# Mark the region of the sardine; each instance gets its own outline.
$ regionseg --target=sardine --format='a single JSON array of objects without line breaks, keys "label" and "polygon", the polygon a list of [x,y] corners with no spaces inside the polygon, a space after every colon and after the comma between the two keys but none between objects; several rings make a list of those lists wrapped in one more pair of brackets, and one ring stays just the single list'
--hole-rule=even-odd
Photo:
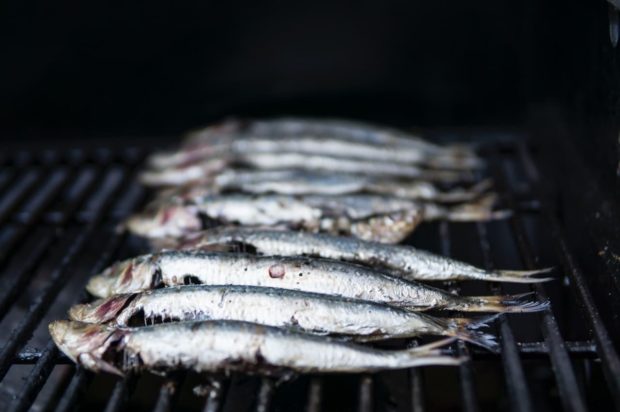
[{"label": "sardine", "polygon": [[200,181],[227,167],[234,167],[238,166],[258,170],[281,170],[296,169],[308,171],[315,171],[384,177],[417,179],[433,182],[453,183],[473,180],[474,176],[472,172],[437,169],[425,169],[418,166],[362,159],[355,159],[326,155],[303,154],[292,152],[280,152],[276,153],[241,153],[233,155],[223,155],[182,166],[162,169],[150,169],[142,173],[140,178],[143,183],[152,186],[187,184]]},{"label": "sardine", "polygon": [[118,263],[105,270],[102,274],[94,276],[87,284],[87,290],[96,297],[106,297],[121,293],[133,293],[165,286],[175,286],[187,284],[226,285],[269,287],[330,295],[381,303],[416,311],[432,309],[472,312],[529,312],[544,309],[548,303],[523,300],[522,295],[510,296],[457,296],[436,288],[408,281],[362,266],[338,261],[297,257],[266,257],[234,253],[214,253],[198,251],[165,251],[160,253],[141,256]]},{"label": "sardine", "polygon": [[304,154],[318,156],[332,156],[336,153],[339,158],[366,160],[375,162],[420,165],[430,168],[440,169],[467,170],[478,168],[482,166],[481,160],[473,157],[466,158],[444,154],[432,154],[415,147],[393,146],[351,141],[336,138],[319,136],[300,136],[275,138],[263,137],[251,137],[223,140],[206,143],[202,145],[182,148],[176,151],[154,155],[150,163],[155,168],[172,167],[197,163],[202,160],[216,157],[245,155],[249,157],[259,154],[276,154],[287,153]]},{"label": "sardine", "polygon": [[158,202],[149,209],[128,219],[125,225],[133,233],[151,238],[171,236],[178,237],[205,228],[204,221],[209,220],[213,222],[254,226],[284,225],[309,231],[352,235],[362,239],[392,243],[400,242],[411,233],[420,222],[436,220],[465,221],[482,221],[505,218],[511,212],[504,210],[494,211],[495,195],[485,196],[474,202],[448,206],[400,198],[375,195],[349,195],[341,196],[307,195],[298,196],[278,195],[257,196],[240,194],[223,195],[211,195],[189,199],[174,199],[170,202]]},{"label": "sardine", "polygon": [[295,372],[368,372],[386,369],[397,369],[428,365],[457,365],[462,362],[461,358],[440,355],[436,348],[446,344],[446,340],[407,350],[383,350],[332,340],[328,338],[293,332],[271,327],[240,322],[210,321],[172,323],[147,327],[122,329],[107,326],[70,321],[54,321],[49,326],[50,334],[60,350],[75,362],[92,371],[103,371],[123,376],[126,371],[147,370],[158,373],[174,370],[193,370],[197,372],[224,372],[235,371],[272,375]]},{"label": "sardine", "polygon": [[229,250],[253,251],[260,255],[283,256],[305,256],[327,258],[363,264],[373,267],[389,270],[391,274],[407,280],[440,281],[477,280],[500,282],[532,283],[548,281],[554,278],[533,278],[532,276],[550,272],[551,268],[527,271],[509,270],[500,270],[488,271],[469,264],[404,245],[392,245],[360,240],[355,238],[303,232],[247,228],[218,228],[190,235],[188,238],[169,243],[167,247],[181,250],[185,249],[198,250],[221,249],[229,244]]},{"label": "sardine", "polygon": [[471,147],[464,145],[441,145],[426,140],[419,136],[396,129],[364,122],[338,119],[288,118],[278,118],[274,119],[261,119],[248,121],[232,120],[189,133],[186,145],[191,146],[227,137],[252,136],[270,137],[311,136],[324,136],[357,142],[369,143],[389,146],[419,149],[429,153],[443,153],[465,157],[476,157]]},{"label": "sardine", "polygon": [[107,323],[113,326],[124,327],[160,322],[198,320],[222,320],[243,321],[323,335],[327,334],[349,337],[359,341],[398,338],[408,338],[423,335],[453,336],[496,351],[497,345],[493,336],[475,331],[485,322],[481,320],[440,318],[369,302],[287,290],[266,288],[229,286],[184,286],[158,289],[137,294],[118,295],[86,304],[76,305],[69,310],[71,320],[93,323]]},{"label": "sardine", "polygon": [[174,197],[186,199],[221,193],[223,191],[237,191],[253,194],[270,194],[303,195],[313,194],[326,195],[340,195],[365,193],[386,195],[409,199],[433,201],[444,203],[451,203],[471,201],[479,197],[493,185],[490,180],[482,181],[471,187],[465,189],[459,188],[443,191],[430,182],[420,181],[400,181],[395,179],[375,178],[368,176],[356,176],[348,174],[339,174],[293,170],[261,171],[227,170],[209,179],[203,179],[193,184],[170,190],[163,190],[157,195],[158,200],[167,199]]}]

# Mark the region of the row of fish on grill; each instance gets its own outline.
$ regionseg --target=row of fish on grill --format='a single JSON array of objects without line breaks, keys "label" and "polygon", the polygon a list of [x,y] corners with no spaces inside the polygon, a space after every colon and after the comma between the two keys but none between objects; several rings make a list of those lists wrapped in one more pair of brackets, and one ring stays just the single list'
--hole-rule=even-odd
[{"label": "row of fish on grill", "polygon": [[[495,336],[480,330],[496,314],[540,311],[548,305],[528,295],[461,296],[433,286],[433,282],[471,280],[528,283],[550,280],[535,276],[549,271],[488,270],[400,244],[421,222],[433,220],[480,221],[505,218],[510,212],[494,209],[496,196],[489,180],[479,179],[485,165],[472,148],[464,145],[439,145],[397,130],[348,121],[283,118],[274,120],[228,121],[190,134],[177,151],[152,155],[141,177],[143,184],[158,188],[150,205],[124,223],[125,230],[149,239],[153,253],[118,262],[91,278],[86,289],[98,300],[72,307],[68,319],[50,323],[52,339],[69,358],[91,370],[123,374],[137,370],[164,372],[177,369],[205,372],[239,371],[266,374],[296,372],[356,372],[430,365],[457,365],[463,359],[447,355],[440,349],[457,338],[496,351]],[[406,349],[381,349],[376,341],[424,336],[441,336],[439,341]],[[464,317],[462,313],[495,314]]]}]

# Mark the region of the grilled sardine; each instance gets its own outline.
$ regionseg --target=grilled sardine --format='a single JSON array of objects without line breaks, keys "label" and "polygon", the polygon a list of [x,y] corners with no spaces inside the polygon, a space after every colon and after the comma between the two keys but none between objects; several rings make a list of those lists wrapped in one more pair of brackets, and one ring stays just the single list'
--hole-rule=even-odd
[{"label": "grilled sardine", "polygon": [[194,234],[183,240],[174,241],[166,247],[180,249],[221,249],[228,244],[231,250],[252,250],[261,255],[284,256],[310,256],[349,261],[389,270],[393,274],[408,280],[441,281],[464,280],[482,280],[500,282],[533,283],[551,280],[551,278],[534,278],[530,276],[550,272],[550,268],[528,271],[501,270],[489,271],[452,259],[404,245],[393,245],[364,241],[356,238],[301,232],[247,228],[218,228]]},{"label": "grilled sardine", "polygon": [[547,303],[523,300],[521,295],[513,296],[483,296],[473,297],[457,296],[429,286],[403,280],[363,266],[332,260],[297,257],[265,257],[234,253],[219,253],[195,251],[168,251],[150,255],[145,255],[115,264],[90,280],[86,289],[96,297],[108,297],[115,294],[138,292],[163,286],[171,286],[187,284],[224,285],[267,287],[301,291],[371,301],[418,311],[431,309],[473,312],[527,312],[540,310],[546,307]]},{"label": "grilled sardine", "polygon": [[341,335],[358,340],[371,340],[413,337],[426,334],[457,337],[490,349],[496,350],[495,337],[473,330],[481,327],[481,321],[462,319],[445,319],[369,302],[310,293],[268,288],[229,286],[208,286],[200,285],[164,288],[135,294],[118,295],[86,304],[77,305],[71,308],[69,313],[72,320],[93,323],[107,323],[113,326],[125,327],[135,325],[169,321],[208,320],[222,320],[243,321],[319,334]]},{"label": "grilled sardine", "polygon": [[125,372],[144,369],[156,372],[190,369],[199,372],[235,371],[273,375],[289,372],[368,372],[386,369],[397,369],[428,365],[458,365],[462,359],[440,355],[436,348],[445,344],[446,340],[407,350],[380,350],[306,334],[302,334],[265,326],[239,322],[208,321],[173,323],[141,328],[120,329],[107,326],[70,321],[54,321],[48,327],[54,341],[65,354],[75,362],[92,371],[103,371],[123,376]]}]

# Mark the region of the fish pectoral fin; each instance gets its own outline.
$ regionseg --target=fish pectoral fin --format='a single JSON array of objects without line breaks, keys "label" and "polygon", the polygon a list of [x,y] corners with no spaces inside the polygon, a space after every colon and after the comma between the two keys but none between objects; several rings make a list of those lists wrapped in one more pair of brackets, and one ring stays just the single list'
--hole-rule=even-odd
[{"label": "fish pectoral fin", "polygon": [[78,363],[82,365],[87,369],[94,371],[102,371],[110,373],[117,375],[121,377],[125,377],[125,373],[116,367],[100,358],[90,353],[81,353],[77,359]]}]

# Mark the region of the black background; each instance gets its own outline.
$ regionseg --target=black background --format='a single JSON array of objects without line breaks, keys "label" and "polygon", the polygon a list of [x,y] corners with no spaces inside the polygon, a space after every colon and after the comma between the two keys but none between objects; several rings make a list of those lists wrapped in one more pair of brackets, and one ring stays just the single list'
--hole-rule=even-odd
[{"label": "black background", "polygon": [[617,112],[617,52],[609,46],[606,1],[545,1],[501,2],[489,0],[466,2],[448,0],[440,2],[385,1],[381,2],[278,2],[247,5],[237,2],[87,2],[69,1],[47,2],[17,1],[5,2],[1,12],[0,125],[4,137],[125,134],[136,135],[173,134],[226,115],[325,114],[424,126],[517,124],[549,109],[571,120],[577,115],[614,117]]}]

